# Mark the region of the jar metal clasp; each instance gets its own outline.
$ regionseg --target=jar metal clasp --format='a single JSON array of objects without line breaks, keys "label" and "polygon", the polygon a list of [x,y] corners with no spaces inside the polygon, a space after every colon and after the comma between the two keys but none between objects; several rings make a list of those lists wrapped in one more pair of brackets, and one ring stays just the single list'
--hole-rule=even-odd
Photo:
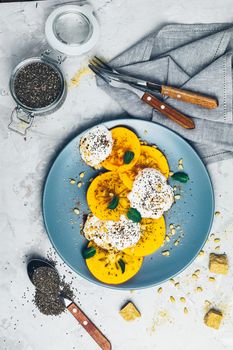
[{"label": "jar metal clasp", "polygon": [[27,112],[18,106],[13,109],[11,116],[11,121],[9,125],[8,126],[9,129],[14,131],[21,135],[26,135],[27,131],[31,126],[33,122],[34,118],[34,116],[32,112]]}]

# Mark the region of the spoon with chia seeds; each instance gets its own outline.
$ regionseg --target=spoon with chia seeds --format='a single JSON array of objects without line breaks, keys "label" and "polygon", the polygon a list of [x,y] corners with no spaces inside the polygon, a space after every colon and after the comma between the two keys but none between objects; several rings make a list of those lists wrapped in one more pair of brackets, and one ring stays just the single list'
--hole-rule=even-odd
[{"label": "spoon with chia seeds", "polygon": [[34,258],[29,261],[27,265],[27,271],[29,278],[39,292],[43,295],[57,295],[57,298],[60,299],[65,307],[77,320],[95,341],[99,345],[102,350],[111,350],[111,344],[109,341],[100,331],[88,318],[78,306],[66,295],[60,291],[60,278],[58,272],[53,265],[46,261],[38,258]]}]

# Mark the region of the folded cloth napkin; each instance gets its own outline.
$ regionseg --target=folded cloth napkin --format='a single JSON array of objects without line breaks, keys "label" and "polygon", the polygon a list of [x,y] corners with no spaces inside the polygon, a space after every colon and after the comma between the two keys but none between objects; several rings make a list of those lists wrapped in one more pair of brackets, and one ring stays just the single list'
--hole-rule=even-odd
[{"label": "folded cloth napkin", "polygon": [[176,109],[193,118],[196,128],[192,130],[183,129],[140,100],[137,95],[130,91],[111,87],[98,77],[97,81],[98,85],[118,102],[129,115],[154,121],[170,128],[191,142],[202,157],[205,164],[233,157],[233,118],[232,114],[233,100],[232,66],[233,42],[233,24],[199,24],[189,25],[183,24],[167,25],[158,32],[150,35],[111,61],[112,66],[122,72],[140,78],[197,92],[217,98],[219,105],[216,109],[210,110],[193,105],[167,98],[167,102]]}]

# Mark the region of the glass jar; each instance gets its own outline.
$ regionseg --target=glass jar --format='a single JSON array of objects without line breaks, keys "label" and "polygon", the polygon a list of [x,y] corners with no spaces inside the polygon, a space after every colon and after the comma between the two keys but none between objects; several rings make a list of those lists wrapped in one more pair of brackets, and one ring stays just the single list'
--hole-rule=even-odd
[{"label": "glass jar", "polygon": [[[93,13],[93,9],[85,3],[82,5],[78,5],[68,4],[60,6],[53,10],[47,19],[45,25],[45,35],[48,43],[52,49],[47,50],[39,57],[34,57],[26,59],[19,63],[12,72],[10,80],[10,91],[12,96],[16,103],[16,106],[12,113],[9,128],[10,129],[24,135],[32,124],[34,117],[46,115],[55,111],[61,106],[65,99],[67,90],[64,76],[59,65],[69,56],[78,56],[87,52],[93,48],[97,42],[99,37],[99,25]],[[49,67],[54,70],[59,78],[60,84],[60,89],[59,93],[51,103],[45,106],[38,108],[34,108],[22,102],[17,93],[15,88],[15,84],[18,74],[29,65],[34,63],[41,63]]]},{"label": "glass jar", "polygon": [[[11,118],[11,122],[9,125],[10,129],[19,133],[25,135],[27,130],[32,124],[33,120],[35,116],[41,116],[46,115],[53,112],[59,108],[63,103],[65,99],[67,91],[65,80],[62,72],[58,65],[60,60],[55,61],[55,60],[49,57],[49,52],[47,55],[43,54],[39,57],[34,57],[26,59],[18,64],[13,71],[10,80],[10,92],[16,103],[16,106],[12,113]],[[42,107],[33,107],[28,105],[20,99],[16,92],[15,85],[18,75],[21,72],[27,67],[36,63],[40,63],[52,69],[57,76],[59,80],[59,92],[54,100],[49,104]]]}]

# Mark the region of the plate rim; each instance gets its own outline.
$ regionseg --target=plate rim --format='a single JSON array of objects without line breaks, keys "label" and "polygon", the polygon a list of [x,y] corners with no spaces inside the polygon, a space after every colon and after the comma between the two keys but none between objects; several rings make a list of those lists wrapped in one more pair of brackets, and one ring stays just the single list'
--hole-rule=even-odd
[{"label": "plate rim", "polygon": [[204,246],[207,240],[212,227],[214,217],[215,203],[214,191],[212,182],[208,171],[203,161],[197,152],[190,144],[186,139],[181,136],[176,132],[167,127],[155,122],[131,117],[133,118],[125,118],[113,119],[105,121],[98,122],[91,125],[91,126],[84,129],[70,140],[61,148],[57,154],[52,160],[52,164],[49,169],[45,177],[42,189],[42,212],[43,220],[46,232],[53,247],[56,252],[69,268],[80,276],[86,280],[99,286],[104,288],[108,288],[114,290],[126,291],[127,290],[132,290],[132,287],[127,287],[125,283],[117,285],[107,284],[100,281],[94,279],[95,277],[92,279],[80,272],[73,268],[69,262],[62,255],[56,246],[51,235],[46,221],[45,212],[45,196],[49,178],[55,164],[60,155],[75,139],[94,127],[101,125],[105,125],[116,122],[120,125],[125,121],[126,122],[133,120],[137,120],[139,122],[153,124],[174,134],[191,149],[200,162],[201,165],[207,177],[210,186],[211,194],[212,213],[208,229],[206,233],[205,238],[202,244],[197,252],[191,260],[182,268],[176,273],[168,277],[162,281],[158,282],[151,283],[133,288],[133,290],[138,290],[150,288],[164,283],[170,279],[175,277],[180,274],[193,263]]}]

